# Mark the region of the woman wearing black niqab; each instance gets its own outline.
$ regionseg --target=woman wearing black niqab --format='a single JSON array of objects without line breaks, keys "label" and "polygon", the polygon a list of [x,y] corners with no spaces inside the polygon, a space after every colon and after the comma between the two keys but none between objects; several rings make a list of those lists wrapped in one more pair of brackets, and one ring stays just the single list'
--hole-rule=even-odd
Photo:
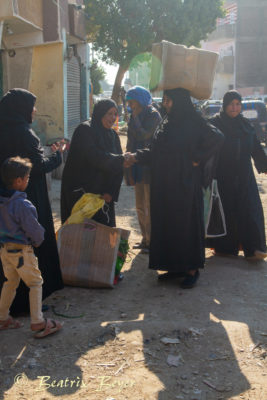
[{"label": "woman wearing black niqab", "polygon": [[98,102],[94,107],[91,123],[85,121],[77,127],[73,135],[66,163],[63,171],[61,191],[61,215],[62,223],[64,223],[70,215],[74,205],[84,193],[90,193],[101,194],[108,205],[106,210],[99,210],[93,219],[105,225],[116,226],[114,204],[118,199],[121,184],[123,176],[123,165],[124,159],[118,135],[112,128],[117,116],[117,104],[112,100],[106,99]]},{"label": "woman wearing black niqab", "polygon": [[208,246],[214,248],[217,255],[238,255],[239,250],[243,250],[245,257],[253,260],[262,259],[267,257],[265,232],[264,215],[257,185],[252,165],[251,158],[253,158],[255,166],[258,172],[267,172],[267,157],[256,136],[254,129],[249,120],[244,117],[241,113],[241,97],[239,93],[235,91],[229,91],[224,95],[222,112],[210,121],[224,133],[225,139],[223,146],[221,149],[216,172],[218,187],[224,210],[226,221],[227,236],[208,240]]},{"label": "woman wearing black niqab", "polygon": [[203,212],[202,175],[205,164],[217,151],[223,140],[223,135],[209,126],[196,112],[190,98],[190,94],[187,90],[178,88],[164,91],[163,104],[167,112],[166,116],[155,133],[150,149],[138,150],[135,156],[137,162],[150,164],[151,168],[151,239],[149,261],[149,268],[158,270],[169,271],[165,274],[159,275],[159,279],[171,279],[181,276],[185,277],[181,285],[184,288],[190,288],[195,285],[199,276],[199,269],[204,268],[205,256],[204,221]]},{"label": "woman wearing black niqab", "polygon": [[[63,285],[60,268],[52,215],[48,194],[45,174],[57,168],[61,163],[61,153],[57,151],[47,157],[45,156],[38,137],[30,127],[35,109],[36,97],[28,91],[23,89],[10,89],[3,97],[0,102],[0,165],[9,157],[17,156],[30,159],[33,165],[28,186],[26,190],[28,199],[33,203],[37,210],[38,216],[38,220],[45,229],[45,239],[41,246],[35,249],[35,253],[38,258],[39,267],[41,271],[44,282],[43,287],[43,298],[45,298],[56,290],[63,288]],[[11,308],[11,312],[17,312],[28,311],[29,307],[28,296],[28,289],[22,281],[17,291],[17,294]],[[1,265],[0,272],[0,288],[3,286],[4,277]]]}]

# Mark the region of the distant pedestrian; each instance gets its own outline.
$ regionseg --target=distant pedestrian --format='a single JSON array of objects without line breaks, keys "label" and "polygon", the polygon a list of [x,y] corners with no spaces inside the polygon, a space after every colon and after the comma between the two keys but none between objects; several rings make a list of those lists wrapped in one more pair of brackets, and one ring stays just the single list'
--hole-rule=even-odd
[{"label": "distant pedestrian", "polygon": [[[152,105],[152,98],[150,92],[145,88],[138,86],[133,86],[126,94],[126,99],[131,109],[131,115],[128,126],[127,152],[135,153],[139,149],[147,148],[151,143],[154,132],[161,121],[160,113]],[[137,164],[132,166],[130,171],[131,173],[128,183],[134,185],[135,189],[136,207],[139,223],[141,230],[142,238],[141,242],[136,244],[133,248],[140,249],[144,253],[148,253],[149,249],[151,228],[150,215],[150,168],[147,166],[142,166]]]},{"label": "distant pedestrian", "polygon": [[21,323],[10,316],[9,311],[16,294],[16,290],[19,285],[21,279],[29,289],[30,312],[31,318],[31,327],[32,331],[36,332],[35,337],[38,338],[44,337],[57,331],[62,328],[60,322],[48,319],[44,319],[42,312],[42,286],[43,280],[38,265],[38,261],[34,254],[33,247],[39,247],[44,239],[44,228],[38,223],[36,209],[33,205],[27,198],[25,191],[28,184],[32,165],[28,159],[23,159],[19,157],[8,158],[2,165],[1,170],[1,178],[4,186],[0,190],[0,224],[1,228],[0,237],[0,255],[4,273],[6,280],[3,285],[0,300],[0,330],[12,329],[21,327]]},{"label": "distant pedestrian", "polygon": [[214,248],[216,255],[238,255],[239,250],[243,250],[245,257],[252,260],[263,259],[267,257],[265,231],[264,215],[257,185],[252,165],[251,158],[253,158],[258,173],[267,172],[267,157],[263,149],[249,120],[243,117],[241,113],[242,106],[241,103],[242,99],[240,94],[233,90],[226,93],[223,99],[223,109],[220,114],[209,121],[220,129],[225,136],[225,140],[220,152],[216,174],[219,191],[225,215],[227,235],[223,237],[208,240],[208,246]]}]

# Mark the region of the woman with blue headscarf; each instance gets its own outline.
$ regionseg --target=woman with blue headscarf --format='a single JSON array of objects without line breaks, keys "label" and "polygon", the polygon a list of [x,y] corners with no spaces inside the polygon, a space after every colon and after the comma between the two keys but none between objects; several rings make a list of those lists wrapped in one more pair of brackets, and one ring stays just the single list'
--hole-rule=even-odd
[{"label": "woman with blue headscarf", "polygon": [[[128,127],[128,131],[127,152],[136,153],[136,150],[148,147],[151,143],[153,135],[162,118],[159,113],[152,105],[152,98],[150,92],[146,89],[140,86],[134,86],[126,93],[126,99],[131,109],[131,115]],[[128,183],[135,186],[136,207],[139,223],[141,230],[142,238],[141,243],[137,243],[133,248],[142,249],[142,253],[148,253],[150,242],[150,186],[150,172],[149,167],[141,166],[137,164],[131,167]]]}]

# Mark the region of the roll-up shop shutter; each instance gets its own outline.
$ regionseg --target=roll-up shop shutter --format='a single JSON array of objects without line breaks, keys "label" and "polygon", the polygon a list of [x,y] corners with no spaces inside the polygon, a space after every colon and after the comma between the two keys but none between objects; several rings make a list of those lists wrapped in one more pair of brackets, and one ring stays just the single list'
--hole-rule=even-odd
[{"label": "roll-up shop shutter", "polygon": [[67,63],[67,97],[68,107],[67,106],[68,113],[68,119],[67,117],[68,125],[68,137],[70,140],[75,129],[79,124],[81,120],[81,108],[80,104],[81,100],[80,89],[81,91],[80,84],[80,66],[77,57],[73,56]]}]

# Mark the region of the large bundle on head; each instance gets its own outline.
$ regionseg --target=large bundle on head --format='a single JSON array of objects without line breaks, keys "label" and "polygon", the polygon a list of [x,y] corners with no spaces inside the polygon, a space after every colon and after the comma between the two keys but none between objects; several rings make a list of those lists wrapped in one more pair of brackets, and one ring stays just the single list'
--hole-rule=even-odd
[{"label": "large bundle on head", "polygon": [[211,95],[216,66],[218,58],[218,53],[204,50],[193,47],[188,48],[188,47],[166,41],[161,41],[163,42],[152,44],[152,65],[151,74],[150,87],[151,91],[160,90],[172,89],[180,87],[189,90],[192,96],[198,99],[208,99]]}]

